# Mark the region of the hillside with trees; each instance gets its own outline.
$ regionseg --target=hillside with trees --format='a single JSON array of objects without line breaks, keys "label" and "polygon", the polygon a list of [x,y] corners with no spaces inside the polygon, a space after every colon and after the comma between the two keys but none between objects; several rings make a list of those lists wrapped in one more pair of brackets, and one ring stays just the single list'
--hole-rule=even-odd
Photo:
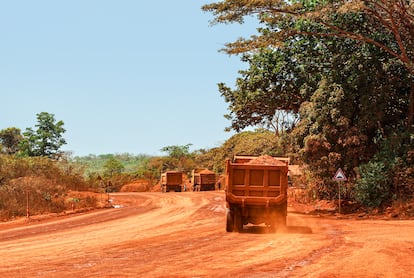
[{"label": "hillside with trees", "polygon": [[241,71],[234,88],[223,83],[219,83],[219,91],[229,106],[230,128],[239,131],[252,126],[261,126],[274,130],[277,135],[283,127],[289,138],[291,152],[307,166],[311,175],[308,186],[315,186],[319,198],[335,198],[337,194],[332,178],[339,167],[345,170],[349,178],[347,186],[348,195],[363,205],[374,207],[387,206],[394,200],[412,200],[414,189],[414,136],[413,132],[414,96],[414,8],[410,1],[307,1],[234,1],[228,0],[205,5],[202,10],[213,13],[212,23],[243,23],[246,16],[255,16],[258,20],[258,35],[228,43],[223,51],[231,55],[240,55],[242,61],[248,63],[249,68]]},{"label": "hillside with trees", "polygon": [[53,114],[42,112],[37,115],[36,129],[28,128],[22,134],[20,129],[13,127],[7,128],[0,131],[0,221],[26,215],[62,212],[75,206],[79,208],[84,207],[95,207],[98,203],[94,196],[86,195],[82,198],[79,198],[81,194],[71,194],[71,192],[87,191],[89,187],[83,175],[83,170],[66,159],[64,152],[60,149],[66,142],[62,135],[65,131],[63,121],[56,121]]}]

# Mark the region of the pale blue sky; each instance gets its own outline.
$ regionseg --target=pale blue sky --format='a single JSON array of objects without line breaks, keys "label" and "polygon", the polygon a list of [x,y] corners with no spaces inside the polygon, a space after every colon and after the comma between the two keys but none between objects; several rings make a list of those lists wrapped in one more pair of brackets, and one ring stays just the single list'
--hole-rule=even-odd
[{"label": "pale blue sky", "polygon": [[75,156],[92,154],[123,153],[159,155],[164,146],[193,144],[190,150],[217,147],[233,134],[224,132],[224,128],[230,124],[223,116],[227,111],[227,106],[217,89],[217,83],[222,82],[233,85],[237,75],[237,71],[246,67],[237,57],[231,57],[218,51],[224,44],[242,36],[246,37],[255,32],[256,24],[208,26],[213,15],[201,11],[201,5],[215,1],[201,0],[182,1],[88,0],[58,1],[54,0],[22,0],[0,1],[0,93],[1,99],[0,128],[17,127],[23,131],[28,127],[35,127],[37,113],[48,112],[55,115],[56,120],[62,120],[67,131],[64,136],[67,142],[63,149],[73,151]]}]

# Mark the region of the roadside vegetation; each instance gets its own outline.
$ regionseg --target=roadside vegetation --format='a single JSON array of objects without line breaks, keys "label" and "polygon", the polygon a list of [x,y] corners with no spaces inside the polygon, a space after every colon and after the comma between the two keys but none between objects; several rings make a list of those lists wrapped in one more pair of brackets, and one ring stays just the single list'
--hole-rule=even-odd
[{"label": "roadside vegetation", "polygon": [[288,142],[285,151],[300,161],[306,169],[304,184],[318,199],[338,199],[337,183],[331,179],[339,167],[346,172],[348,180],[341,193],[349,199],[371,208],[384,208],[396,201],[412,200],[414,180],[414,22],[414,7],[411,1],[382,0],[350,1],[303,0],[291,1],[240,1],[224,0],[202,6],[203,10],[212,14],[212,24],[243,23],[246,17],[256,17],[258,23],[257,34],[227,43],[222,51],[230,55],[239,55],[242,61],[248,64],[247,69],[240,71],[234,88],[220,82],[217,88],[228,104],[229,112],[226,116],[231,122],[229,129],[240,131],[248,127],[261,126],[273,131],[276,137],[286,137]]},{"label": "roadside vegetation", "polygon": [[[146,181],[148,190],[158,183],[161,172],[168,170],[180,170],[190,175],[193,168],[207,168],[221,175],[224,171],[224,161],[236,154],[286,156],[290,157],[291,163],[300,165],[303,175],[294,179],[292,185],[301,187],[312,200],[337,200],[340,193],[344,201],[371,209],[383,210],[395,204],[412,208],[414,192],[414,7],[409,1],[381,0],[355,1],[326,1],[312,0],[284,1],[241,1],[225,0],[202,6],[203,10],[212,14],[212,24],[243,23],[246,16],[256,16],[258,24],[257,34],[228,43],[222,51],[230,55],[237,55],[249,67],[240,71],[234,87],[219,82],[218,89],[230,111],[225,117],[231,122],[227,129],[238,132],[221,145],[210,149],[190,150],[191,144],[165,147],[161,150],[165,155],[156,157],[144,155],[120,154],[91,155],[83,157],[73,157],[60,151],[65,142],[63,121],[56,121],[53,114],[42,112],[37,115],[38,123],[34,128],[28,128],[23,132],[13,126],[0,131],[0,218],[5,219],[25,215],[24,209],[29,191],[34,213],[68,210],[69,191],[111,192],[120,191],[123,185],[137,180]],[[337,183],[332,179],[339,167],[346,173],[347,179],[338,193]],[[95,204],[97,199],[82,200],[75,203]]]}]

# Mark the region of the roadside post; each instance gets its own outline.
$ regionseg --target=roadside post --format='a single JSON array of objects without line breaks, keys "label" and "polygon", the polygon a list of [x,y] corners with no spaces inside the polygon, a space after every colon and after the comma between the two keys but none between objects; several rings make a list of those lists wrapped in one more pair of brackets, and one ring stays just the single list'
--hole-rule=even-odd
[{"label": "roadside post", "polygon": [[26,218],[29,219],[30,217],[29,202],[29,187],[27,183],[26,186]]},{"label": "roadside post", "polygon": [[340,167],[337,171],[333,178],[333,180],[338,182],[338,186],[339,202],[339,214],[341,214],[341,183],[342,181],[346,181],[347,179],[344,173]]}]

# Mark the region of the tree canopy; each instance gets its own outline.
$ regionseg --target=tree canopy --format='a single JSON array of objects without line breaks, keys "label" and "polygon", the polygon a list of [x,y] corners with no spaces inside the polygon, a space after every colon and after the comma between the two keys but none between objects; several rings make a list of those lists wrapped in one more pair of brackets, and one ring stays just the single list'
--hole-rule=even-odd
[{"label": "tree canopy", "polygon": [[123,171],[125,167],[123,165],[119,160],[114,157],[110,157],[105,163],[103,166],[105,170],[105,175],[111,177],[115,174],[119,174]]},{"label": "tree canopy", "polygon": [[63,152],[60,149],[66,142],[62,135],[66,131],[63,127],[65,122],[61,121],[56,121],[53,114],[42,112],[36,115],[38,123],[34,126],[38,128],[35,131],[31,128],[26,128],[26,131],[23,133],[24,137],[20,144],[20,149],[23,154],[29,156],[43,156],[48,157],[54,159],[59,159]]},{"label": "tree canopy", "polygon": [[12,154],[16,154],[19,150],[19,145],[23,138],[22,134],[20,129],[15,127],[9,127],[11,128],[7,128],[0,131],[0,147],[1,153]]},{"label": "tree canopy", "polygon": [[166,152],[170,157],[176,158],[180,158],[185,157],[190,155],[189,149],[192,144],[188,144],[186,145],[181,146],[177,145],[167,146],[162,148],[161,150],[162,152]]},{"label": "tree canopy", "polygon": [[[406,108],[406,127],[413,129],[414,108],[414,6],[410,0],[367,0],[363,1],[301,0],[291,1],[271,0],[265,1],[261,0],[245,1],[226,0],[202,6],[202,10],[211,12],[214,16],[213,23],[220,23],[243,22],[245,16],[256,15],[263,27],[258,28],[259,35],[254,35],[247,39],[243,38],[226,44],[225,51],[230,54],[246,53],[268,48],[273,49],[287,48],[287,41],[295,42],[306,36],[310,42],[315,38],[340,38],[345,41],[352,40],[356,48],[365,47],[365,45],[373,45],[389,55],[389,59],[395,59],[397,63],[401,64],[409,76],[410,93],[405,96]],[[353,20],[354,24],[350,24],[349,18]]]}]

